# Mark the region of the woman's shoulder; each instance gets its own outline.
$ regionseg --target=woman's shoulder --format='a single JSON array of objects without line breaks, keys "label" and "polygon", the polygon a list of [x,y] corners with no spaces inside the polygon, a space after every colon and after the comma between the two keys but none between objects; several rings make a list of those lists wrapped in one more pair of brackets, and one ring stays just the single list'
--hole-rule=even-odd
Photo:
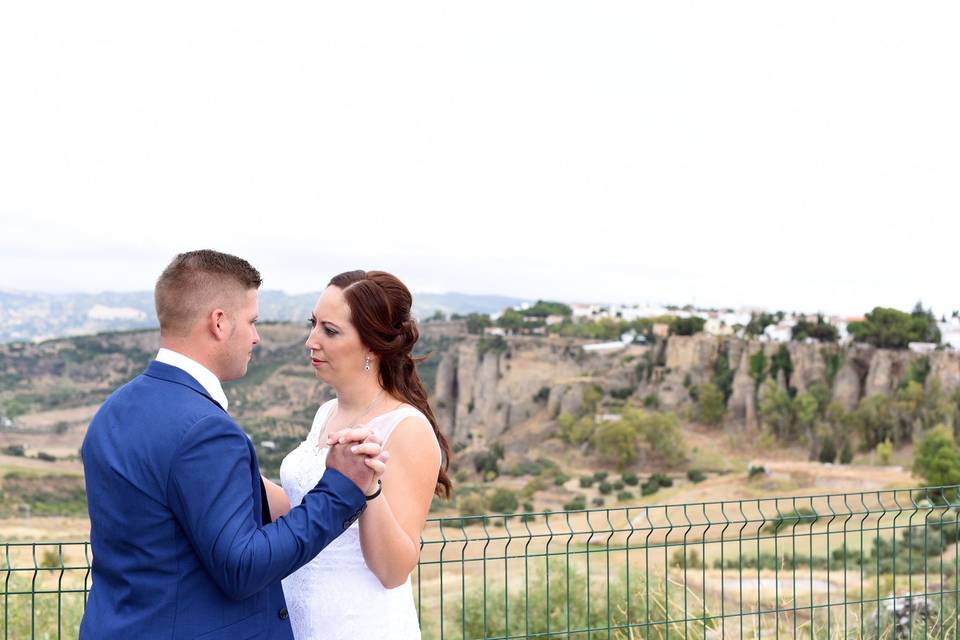
[{"label": "woman's shoulder", "polygon": [[427,440],[434,442],[439,446],[431,421],[423,412],[414,406],[405,403],[380,417],[385,419],[382,425],[380,434],[386,444],[391,435],[395,433],[404,432],[405,437],[410,437],[423,442]]}]

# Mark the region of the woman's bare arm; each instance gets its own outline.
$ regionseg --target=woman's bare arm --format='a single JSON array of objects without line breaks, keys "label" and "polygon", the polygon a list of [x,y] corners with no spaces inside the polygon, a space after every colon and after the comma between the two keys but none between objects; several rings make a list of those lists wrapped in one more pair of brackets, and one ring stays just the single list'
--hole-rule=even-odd
[{"label": "woman's bare arm", "polygon": [[280,517],[288,513],[291,509],[291,505],[285,491],[278,485],[274,483],[261,474],[262,481],[264,485],[268,501],[271,521],[275,521]]},{"label": "woman's bare arm", "polygon": [[419,560],[420,534],[425,523],[436,485],[441,459],[441,454],[432,427],[421,418],[407,418],[400,422],[394,430],[385,448],[390,453],[390,462],[382,478],[382,494],[369,502],[359,520],[361,546],[366,564],[386,588],[394,588],[403,584]]}]

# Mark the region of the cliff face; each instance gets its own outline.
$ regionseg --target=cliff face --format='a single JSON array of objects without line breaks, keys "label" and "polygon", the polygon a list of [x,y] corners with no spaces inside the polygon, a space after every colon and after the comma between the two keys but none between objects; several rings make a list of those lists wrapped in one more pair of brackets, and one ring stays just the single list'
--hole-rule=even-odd
[{"label": "cliff face", "polygon": [[444,352],[438,365],[434,400],[439,419],[454,442],[462,443],[495,439],[513,425],[519,424],[545,410],[551,418],[563,411],[576,413],[582,399],[583,371],[581,349],[570,341],[532,338],[513,338],[491,349],[478,338],[467,337]]},{"label": "cliff face", "polygon": [[477,444],[494,440],[513,427],[532,419],[551,421],[562,413],[577,414],[583,404],[585,391],[595,385],[610,405],[614,398],[640,404],[645,397],[655,395],[662,408],[675,411],[690,405],[692,387],[712,380],[719,359],[723,353],[733,374],[727,422],[730,429],[751,429],[757,426],[757,382],[751,374],[751,358],[763,350],[769,379],[771,361],[789,356],[789,373],[781,369],[774,378],[781,388],[789,386],[802,393],[819,384],[828,387],[835,402],[852,411],[865,396],[894,393],[913,360],[928,356],[931,369],[926,384],[938,383],[947,394],[960,390],[960,353],[938,352],[924,356],[910,352],[878,349],[865,345],[842,346],[811,343],[763,343],[701,334],[688,337],[674,336],[652,348],[637,346],[614,352],[587,354],[582,349],[584,341],[556,338],[514,337],[498,342],[496,346],[472,336],[462,336],[441,354],[437,372],[434,401],[439,420],[455,442]]}]

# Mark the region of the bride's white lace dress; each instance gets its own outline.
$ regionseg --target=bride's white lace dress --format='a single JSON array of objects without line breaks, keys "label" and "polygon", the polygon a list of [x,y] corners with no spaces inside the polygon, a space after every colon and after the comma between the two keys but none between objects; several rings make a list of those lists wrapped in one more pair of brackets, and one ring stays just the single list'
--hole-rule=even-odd
[{"label": "bride's white lace dress", "polygon": [[[327,546],[318,556],[282,581],[283,588],[295,640],[357,640],[372,639],[419,640],[421,636],[409,576],[405,584],[393,589],[386,589],[366,565],[362,553],[359,536],[359,522],[355,523]],[[336,406],[336,399],[320,406],[306,440],[284,458],[280,470],[281,484],[292,505],[297,505],[319,480],[325,468],[326,447],[318,451],[316,445],[326,419]],[[405,418],[416,416],[426,420],[422,413],[407,404],[372,419],[365,424],[379,434],[385,443],[396,426]]]}]

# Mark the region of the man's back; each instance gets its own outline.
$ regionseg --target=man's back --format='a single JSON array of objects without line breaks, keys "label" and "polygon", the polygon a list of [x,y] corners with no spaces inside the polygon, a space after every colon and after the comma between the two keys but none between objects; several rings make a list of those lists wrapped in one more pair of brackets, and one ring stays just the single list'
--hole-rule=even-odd
[{"label": "man's back", "polygon": [[[82,448],[91,522],[91,538],[94,551],[92,589],[82,627],[84,637],[151,637],[153,631],[164,637],[193,637],[243,620],[245,629],[262,632],[265,620],[245,620],[253,614],[267,610],[268,591],[260,591],[240,600],[229,598],[210,576],[178,519],[172,473],[193,428],[235,429],[238,437],[246,438],[213,400],[198,390],[199,385],[181,370],[154,362],[148,371],[115,392],[100,409],[90,426]],[[252,483],[246,490],[251,509],[249,519],[256,523],[261,517],[258,485]],[[248,479],[258,478],[255,459],[250,447]]]}]

